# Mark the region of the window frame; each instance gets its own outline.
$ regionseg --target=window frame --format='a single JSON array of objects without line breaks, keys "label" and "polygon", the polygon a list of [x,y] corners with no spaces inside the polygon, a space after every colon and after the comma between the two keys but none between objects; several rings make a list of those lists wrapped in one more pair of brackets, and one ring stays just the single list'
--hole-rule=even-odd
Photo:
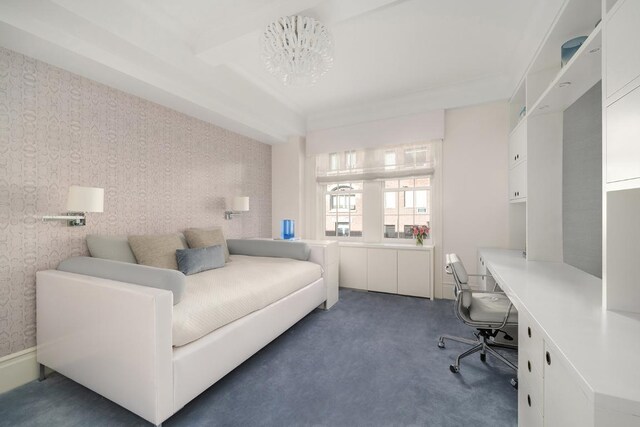
[{"label": "window frame", "polygon": [[[338,181],[331,183],[324,183],[318,186],[321,194],[321,206],[322,208],[320,216],[321,232],[321,238],[325,240],[356,241],[362,241],[364,237],[364,223],[360,236],[344,236],[338,235],[338,231],[339,224],[345,223],[337,220],[341,211],[333,207],[333,198],[336,197],[354,198],[353,209],[350,204],[349,210],[345,209],[344,214],[348,213],[349,219],[349,228],[352,224],[351,217],[351,211],[357,210],[355,201],[356,193],[361,195],[363,205],[362,212],[359,216],[364,222],[364,180],[356,180],[354,181]],[[326,220],[328,216],[327,213],[335,213],[336,218],[335,225],[335,236],[326,236]],[[327,186],[333,186],[337,188],[349,189],[345,193],[338,190],[326,191]],[[330,197],[329,202],[332,208],[327,212],[326,200],[326,196]],[[351,185],[360,183],[361,189],[354,189]]]},{"label": "window frame", "polygon": [[[416,175],[411,177],[401,178],[397,178],[387,179],[380,181],[380,189],[382,193],[380,212],[382,223],[380,229],[380,242],[385,243],[397,243],[399,244],[413,242],[414,239],[394,237],[385,237],[384,223],[385,211],[385,194],[390,193],[411,192],[415,194],[415,192],[425,190],[427,191],[427,206],[429,209],[427,213],[429,219],[428,223],[430,228],[429,238],[424,240],[424,244],[428,245],[432,244],[433,234],[433,191],[434,187],[433,183],[434,175]],[[385,188],[385,181],[408,179],[415,179],[429,178],[430,185],[417,187],[415,186],[410,188],[404,187],[393,188],[389,189]],[[395,209],[400,210],[400,201],[398,196]],[[417,209],[414,206],[410,209]],[[414,220],[416,214],[414,211]],[[400,230],[395,231],[400,233]]]}]

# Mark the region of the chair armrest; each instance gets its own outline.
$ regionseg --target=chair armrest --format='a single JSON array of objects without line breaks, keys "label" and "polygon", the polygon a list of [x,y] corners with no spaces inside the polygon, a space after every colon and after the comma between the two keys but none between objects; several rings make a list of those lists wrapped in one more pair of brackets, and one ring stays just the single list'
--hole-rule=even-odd
[{"label": "chair armrest", "polygon": [[172,291],[148,287],[67,272],[49,270],[36,273],[37,305],[37,357],[38,361],[128,409],[155,424],[159,424],[173,413],[172,331]]}]

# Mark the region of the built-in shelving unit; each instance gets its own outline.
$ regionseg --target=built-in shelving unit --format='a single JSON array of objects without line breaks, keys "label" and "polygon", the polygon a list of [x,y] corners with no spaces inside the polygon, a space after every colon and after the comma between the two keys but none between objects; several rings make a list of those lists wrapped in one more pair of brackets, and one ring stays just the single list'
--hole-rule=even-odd
[{"label": "built-in shelving unit", "polygon": [[[602,18],[603,4],[601,0],[565,0],[532,61],[510,100],[509,172],[509,186],[510,216],[518,216],[510,220],[512,235],[525,235],[525,241],[520,243],[527,252],[528,260],[563,262],[562,209],[562,158],[563,112],[602,79]],[[586,40],[565,65],[561,66],[561,45],[577,36],[587,36]],[[526,227],[523,232],[512,227]]]},{"label": "built-in shelving unit", "polygon": [[604,57],[603,64],[603,264],[603,305],[605,309],[640,313],[640,289],[637,268],[640,245],[640,165],[640,52],[638,45],[640,38],[640,0],[604,0],[603,7],[606,12],[603,22]]}]

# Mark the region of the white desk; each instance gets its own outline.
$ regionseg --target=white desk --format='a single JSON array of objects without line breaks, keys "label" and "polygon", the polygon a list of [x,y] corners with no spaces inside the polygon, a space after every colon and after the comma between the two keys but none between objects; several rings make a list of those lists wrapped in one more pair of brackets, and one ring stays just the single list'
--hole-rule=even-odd
[{"label": "white desk", "polygon": [[[585,414],[570,414],[574,421],[564,425],[623,426],[629,425],[640,426],[640,315],[606,311],[602,309],[602,280],[566,264],[542,262],[527,262],[520,251],[489,249],[479,249],[490,273],[518,309],[520,316],[519,342],[522,348],[526,335],[526,322],[530,321],[542,334],[544,350],[532,349],[535,364],[540,366],[542,381],[538,409],[544,422],[520,420],[520,424],[556,425],[556,410],[567,412],[572,406],[572,396],[557,395],[568,381],[573,381],[586,396],[586,406],[575,406],[585,410]],[[547,364],[545,358],[547,350],[558,355],[554,360],[562,362],[567,378],[558,384],[554,384],[552,364]],[[524,375],[519,371],[519,394],[536,392],[537,384],[523,384]],[[523,372],[527,367],[527,361],[519,359],[519,367]]]}]

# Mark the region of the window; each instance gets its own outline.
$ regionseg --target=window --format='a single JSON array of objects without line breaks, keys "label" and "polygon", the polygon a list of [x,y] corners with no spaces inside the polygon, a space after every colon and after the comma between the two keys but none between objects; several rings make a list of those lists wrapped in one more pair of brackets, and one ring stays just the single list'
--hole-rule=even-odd
[{"label": "window", "polygon": [[315,159],[315,178],[317,185],[317,209],[313,224],[319,238],[362,239],[373,242],[383,242],[388,239],[405,240],[408,244],[413,237],[413,226],[431,226],[433,180],[436,175],[437,157],[441,151],[438,141],[424,143],[406,144],[392,146],[339,151],[317,155]]},{"label": "window", "polygon": [[385,151],[384,158],[384,162],[385,170],[391,170],[395,168],[396,162],[396,155],[395,151],[391,150],[387,150],[389,151]]},{"label": "window", "polygon": [[330,153],[329,156],[329,169],[332,171],[337,171],[339,168],[339,157],[338,153]]},{"label": "window", "polygon": [[414,226],[430,225],[430,211],[431,181],[430,177],[418,177],[414,178],[393,179],[384,181],[384,221],[383,228],[384,238],[389,238],[412,239],[413,235],[412,230]]},{"label": "window", "polygon": [[347,150],[345,160],[346,158],[346,168],[349,169],[353,169],[355,168],[357,163],[356,160],[356,152],[354,151],[348,151]]},{"label": "window", "polygon": [[351,182],[349,183],[338,183],[326,185],[325,197],[324,220],[325,224],[324,235],[335,237],[361,237],[363,224],[362,217],[362,198],[363,182]]}]

